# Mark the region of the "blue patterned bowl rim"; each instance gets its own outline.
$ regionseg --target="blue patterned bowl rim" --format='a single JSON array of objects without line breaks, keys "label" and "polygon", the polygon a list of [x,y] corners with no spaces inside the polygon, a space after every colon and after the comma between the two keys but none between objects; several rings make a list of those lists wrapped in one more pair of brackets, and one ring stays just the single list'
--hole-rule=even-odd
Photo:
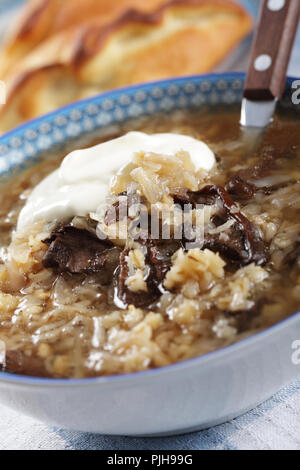
[{"label": "blue patterned bowl rim", "polygon": [[[104,128],[113,123],[125,121],[129,118],[136,118],[162,111],[169,112],[175,109],[184,109],[206,105],[212,106],[216,104],[232,104],[240,102],[245,78],[245,74],[238,73],[215,74],[177,78],[120,89],[71,104],[39,118],[28,122],[12,130],[0,138],[0,176],[10,172],[16,165],[20,165],[29,159],[35,159],[42,153],[73,138],[78,138],[85,133]],[[78,379],[53,379],[29,377],[1,372],[0,377],[0,382],[12,383],[16,385],[55,386],[78,386],[114,382],[120,382],[140,379],[180,370],[188,367],[201,366],[256,344],[288,324],[296,324],[300,319],[300,312],[296,312],[294,315],[265,330],[239,342],[216,351],[178,363],[155,369],[127,374],[105,377]],[[285,91],[281,104],[286,107],[292,107],[291,97],[292,85],[298,78],[288,77]],[[85,119],[90,119],[94,125],[87,129]],[[44,142],[38,143],[41,136],[49,136]],[[120,109],[123,114],[117,114]],[[300,106],[296,107],[300,112]]]},{"label": "blue patterned bowl rim", "polygon": [[[210,106],[217,104],[230,104],[239,103],[241,99],[244,81],[244,74],[215,74],[217,75],[196,76],[174,79],[120,89],[71,104],[18,127],[4,135],[0,139],[0,176],[7,174],[13,169],[35,159],[44,152],[69,141],[95,131],[106,128],[114,124],[123,122],[131,118],[136,118],[153,114],[159,112],[171,112],[178,109],[185,109],[189,107]],[[291,105],[289,92],[293,78],[287,80],[286,92],[281,103],[287,106]]]}]

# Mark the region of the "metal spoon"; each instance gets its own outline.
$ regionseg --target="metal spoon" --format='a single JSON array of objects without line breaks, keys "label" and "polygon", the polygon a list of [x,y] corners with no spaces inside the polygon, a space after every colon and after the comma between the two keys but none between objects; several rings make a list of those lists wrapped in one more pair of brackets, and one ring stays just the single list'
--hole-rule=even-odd
[{"label": "metal spoon", "polygon": [[257,29],[252,48],[249,68],[244,89],[241,113],[241,123],[246,150],[253,151],[259,144],[264,132],[272,120],[277,102],[281,99],[284,89],[287,70],[296,34],[300,16],[300,0],[263,0],[261,7]]}]

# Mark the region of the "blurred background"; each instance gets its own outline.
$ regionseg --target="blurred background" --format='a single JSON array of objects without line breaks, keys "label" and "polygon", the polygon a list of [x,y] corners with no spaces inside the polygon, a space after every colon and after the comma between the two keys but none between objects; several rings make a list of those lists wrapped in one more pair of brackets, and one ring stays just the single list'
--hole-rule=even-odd
[{"label": "blurred background", "polygon": [[[7,90],[6,104],[0,107],[0,133],[6,132],[21,123],[76,100],[85,98],[111,89],[134,84],[177,76],[215,72],[246,71],[248,62],[253,32],[261,0],[61,0],[0,0],[0,80],[5,82]],[[300,33],[299,29],[289,69],[289,75],[300,76]]]}]

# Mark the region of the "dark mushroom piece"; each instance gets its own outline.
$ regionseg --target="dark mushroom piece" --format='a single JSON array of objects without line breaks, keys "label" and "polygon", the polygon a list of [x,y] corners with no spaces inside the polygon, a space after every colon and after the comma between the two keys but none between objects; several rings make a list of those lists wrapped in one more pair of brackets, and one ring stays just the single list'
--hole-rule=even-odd
[{"label": "dark mushroom piece", "polygon": [[181,241],[177,240],[154,240],[150,238],[138,240],[146,249],[146,257],[147,274],[145,280],[147,287],[147,291],[133,292],[128,287],[126,282],[128,278],[128,266],[126,258],[130,252],[126,248],[122,253],[120,259],[120,264],[115,281],[115,300],[120,300],[121,304],[117,301],[118,305],[125,308],[132,304],[137,308],[147,307],[155,302],[161,295],[163,291],[162,283],[167,273],[171,266],[171,257],[182,245]]},{"label": "dark mushroom piece", "polygon": [[48,245],[48,249],[43,259],[43,265],[47,268],[51,268],[60,272],[67,272],[73,274],[90,274],[92,273],[101,274],[101,282],[108,284],[112,279],[113,273],[118,265],[121,250],[113,245],[110,241],[99,239],[88,231],[84,230],[78,229],[70,225],[65,226],[63,225],[53,232],[50,237],[43,242]]},{"label": "dark mushroom piece", "polygon": [[272,171],[278,168],[276,159],[274,155],[266,154],[259,163],[251,167],[237,171],[231,175],[225,186],[226,191],[237,201],[246,201],[251,199],[258,193],[269,195],[278,190],[296,182],[294,179],[278,183],[273,185],[259,186],[255,184],[255,181],[268,176],[272,175]]},{"label": "dark mushroom piece", "polygon": [[46,370],[42,360],[36,357],[28,356],[22,351],[6,351],[5,363],[1,366],[0,364],[0,371],[7,372],[14,374],[20,374],[35,377],[50,377],[50,374]]},{"label": "dark mushroom piece", "polygon": [[207,185],[199,191],[193,192],[186,190],[180,192],[174,195],[174,202],[183,206],[189,203],[194,209],[198,205],[212,205],[219,201],[221,207],[218,215],[219,223],[224,223],[231,218],[234,222],[229,235],[228,240],[221,239],[219,234],[205,234],[202,248],[208,248],[223,255],[230,265],[235,265],[238,267],[244,266],[253,262],[258,265],[263,265],[267,263],[268,259],[268,251],[266,246],[262,239],[258,230],[253,223],[248,220],[246,216],[241,213],[238,207],[224,188],[220,186],[212,185]]}]

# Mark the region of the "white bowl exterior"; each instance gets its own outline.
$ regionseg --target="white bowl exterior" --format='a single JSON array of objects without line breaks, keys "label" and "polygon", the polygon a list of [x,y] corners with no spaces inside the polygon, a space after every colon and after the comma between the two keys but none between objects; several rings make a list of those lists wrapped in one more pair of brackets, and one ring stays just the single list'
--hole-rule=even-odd
[{"label": "white bowl exterior", "polygon": [[300,367],[292,363],[292,343],[300,337],[300,320],[295,317],[293,321],[289,321],[249,340],[198,360],[194,360],[172,367],[144,374],[140,373],[117,379],[102,379],[85,383],[71,384],[53,381],[51,385],[21,383],[12,377],[10,381],[0,380],[0,400],[5,404],[19,411],[51,425],[76,430],[105,434],[130,435],[156,435],[186,432],[222,423],[237,416],[259,404],[299,375]]}]

